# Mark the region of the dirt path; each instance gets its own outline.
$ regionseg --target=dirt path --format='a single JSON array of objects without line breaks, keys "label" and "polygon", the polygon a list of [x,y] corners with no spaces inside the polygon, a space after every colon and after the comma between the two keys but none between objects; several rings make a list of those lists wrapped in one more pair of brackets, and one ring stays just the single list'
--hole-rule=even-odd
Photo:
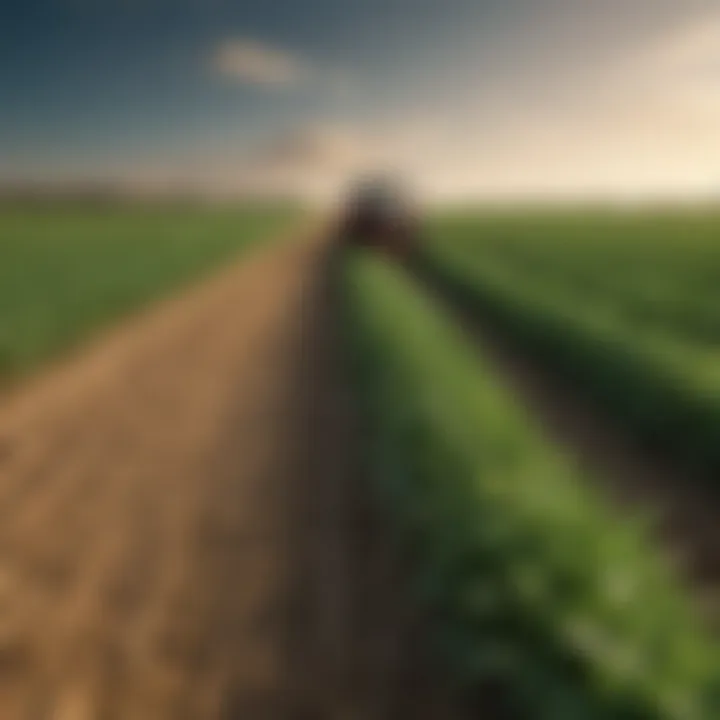
[{"label": "dirt path", "polygon": [[585,394],[552,369],[530,356],[500,328],[485,320],[458,300],[426,268],[415,268],[418,278],[458,320],[471,339],[479,344],[483,353],[520,400],[542,425],[545,431],[598,485],[618,508],[632,516],[639,514],[649,520],[659,545],[676,568],[679,576],[691,587],[699,609],[710,625],[720,631],[720,528],[717,495],[704,481],[633,440]]},{"label": "dirt path", "polygon": [[[330,308],[326,250],[321,242],[304,242],[263,251],[183,297],[172,300],[108,336],[88,352],[6,398],[0,411],[0,718],[7,720],[221,719],[226,720],[423,717],[453,717],[431,682],[415,689],[414,636],[394,562],[357,471],[351,412],[343,384]],[[418,704],[410,715],[397,708],[410,697]]]}]

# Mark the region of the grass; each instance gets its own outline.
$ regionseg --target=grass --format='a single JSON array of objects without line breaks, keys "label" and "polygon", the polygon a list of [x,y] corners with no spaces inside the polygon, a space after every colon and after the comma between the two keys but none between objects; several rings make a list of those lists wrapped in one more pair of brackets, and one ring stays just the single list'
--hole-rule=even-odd
[{"label": "grass", "polygon": [[345,280],[347,329],[370,473],[410,547],[414,549],[418,569],[417,590],[436,622],[438,644],[460,681],[473,688],[490,681],[504,687],[518,717],[540,720],[710,720],[718,716],[720,665],[716,647],[706,640],[678,583],[654,551],[640,523],[618,522],[588,481],[542,435],[442,311],[401,271],[380,260],[358,253],[349,259]]},{"label": "grass", "polygon": [[208,272],[247,249],[278,235],[296,214],[288,210],[263,208],[215,209],[125,206],[96,208],[71,203],[26,208],[0,207],[0,382],[7,382],[87,339],[93,332]]}]

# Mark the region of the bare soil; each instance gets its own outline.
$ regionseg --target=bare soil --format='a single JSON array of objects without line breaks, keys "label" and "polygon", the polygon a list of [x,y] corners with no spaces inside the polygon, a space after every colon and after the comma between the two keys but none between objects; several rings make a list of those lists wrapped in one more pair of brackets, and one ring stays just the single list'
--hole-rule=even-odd
[{"label": "bare soil", "polygon": [[4,720],[195,720],[459,718],[437,674],[428,669],[416,614],[405,590],[401,557],[364,483],[336,333],[328,247],[314,239],[261,251],[202,286],[127,323],[76,358],[4,397],[0,411],[0,717]]}]

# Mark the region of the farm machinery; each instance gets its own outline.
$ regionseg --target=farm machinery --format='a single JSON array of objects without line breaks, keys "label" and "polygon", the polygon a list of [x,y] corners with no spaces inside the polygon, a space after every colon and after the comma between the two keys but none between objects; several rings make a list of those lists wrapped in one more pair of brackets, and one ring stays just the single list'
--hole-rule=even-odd
[{"label": "farm machinery", "polygon": [[417,214],[411,206],[406,195],[398,184],[384,179],[371,179],[359,183],[352,191],[340,219],[337,236],[344,245],[370,247],[390,255],[402,261],[409,261],[414,254],[418,243],[419,229]]}]

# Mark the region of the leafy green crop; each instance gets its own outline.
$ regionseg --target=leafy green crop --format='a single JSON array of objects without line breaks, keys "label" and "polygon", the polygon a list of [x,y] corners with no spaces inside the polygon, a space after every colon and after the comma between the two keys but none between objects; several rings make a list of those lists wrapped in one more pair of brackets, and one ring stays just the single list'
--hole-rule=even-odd
[{"label": "leafy green crop", "polygon": [[545,440],[439,308],[396,268],[365,255],[351,257],[345,278],[347,331],[361,408],[370,474],[417,558],[417,589],[437,623],[439,646],[468,687],[493,679],[506,688],[520,716],[540,720],[707,720],[718,717],[720,665],[716,647],[705,640],[687,600],[645,536],[641,522],[618,521],[568,460]]},{"label": "leafy green crop", "polygon": [[720,221],[718,215],[686,212],[673,214],[599,215],[547,215],[487,216],[479,215],[442,217],[433,222],[432,235],[438,244],[463,251],[466,262],[499,264],[526,280],[531,279],[566,301],[603,308],[629,326],[648,329],[705,349],[720,347],[720,244],[717,237]]},{"label": "leafy green crop", "polygon": [[[425,253],[433,271],[464,303],[496,321],[531,354],[555,368],[590,394],[626,429],[649,443],[658,445],[701,473],[716,477],[720,467],[720,341],[713,340],[714,316],[720,306],[720,285],[709,281],[720,272],[720,250],[708,236],[683,238],[678,228],[693,227],[678,220],[675,235],[658,224],[659,243],[653,245],[641,232],[637,239],[631,235],[632,226],[606,233],[606,245],[590,219],[585,226],[572,224],[555,238],[540,231],[534,239],[527,228],[510,219],[488,226],[479,218],[439,222]],[[666,289],[666,293],[645,294],[652,284]]]}]

